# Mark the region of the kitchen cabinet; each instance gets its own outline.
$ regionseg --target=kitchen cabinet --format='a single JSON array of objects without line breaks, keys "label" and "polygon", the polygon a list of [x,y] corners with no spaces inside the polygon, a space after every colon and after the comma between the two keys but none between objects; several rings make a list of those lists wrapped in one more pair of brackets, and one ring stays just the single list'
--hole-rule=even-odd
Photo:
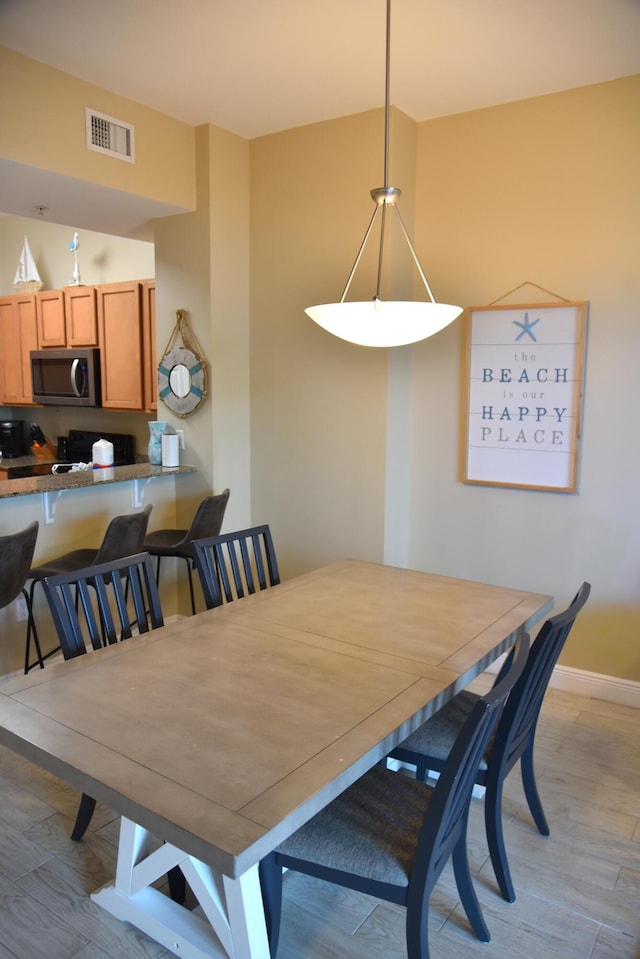
[{"label": "kitchen cabinet", "polygon": [[64,315],[64,294],[61,289],[36,293],[36,308],[38,348],[55,347],[64,347],[66,343],[66,337]]},{"label": "kitchen cabinet", "polygon": [[62,290],[39,292],[36,296],[37,323],[39,348],[58,347],[94,347],[98,345],[98,329],[95,287],[69,287]]},{"label": "kitchen cabinet", "polygon": [[0,297],[0,354],[2,401],[3,405],[34,405],[32,397],[30,361],[30,351],[38,348],[37,329],[36,298],[34,294]]},{"label": "kitchen cabinet", "polygon": [[102,407],[117,410],[145,410],[143,374],[142,295],[140,281],[124,283],[100,285],[96,289],[102,389]]},{"label": "kitchen cabinet", "polygon": [[0,405],[33,405],[29,354],[31,350],[52,348],[100,347],[102,406],[106,409],[153,412],[157,410],[157,363],[155,299],[155,280],[150,280],[66,288],[34,294],[0,297]]},{"label": "kitchen cabinet", "polygon": [[155,280],[149,280],[141,282],[142,306],[143,365],[143,379],[145,411],[157,411],[157,352],[156,329],[155,292]]},{"label": "kitchen cabinet", "polygon": [[99,345],[96,287],[69,287],[64,289],[66,347],[94,347]]}]

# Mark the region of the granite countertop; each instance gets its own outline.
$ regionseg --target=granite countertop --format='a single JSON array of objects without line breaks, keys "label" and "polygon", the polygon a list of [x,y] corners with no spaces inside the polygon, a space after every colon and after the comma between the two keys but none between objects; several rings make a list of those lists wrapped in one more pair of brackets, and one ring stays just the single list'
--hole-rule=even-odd
[{"label": "granite countertop", "polygon": [[[144,480],[158,477],[173,476],[197,471],[197,467],[187,465],[170,468],[143,463],[110,468],[45,475],[0,481],[0,499],[9,498],[39,493],[53,493],[65,490],[70,490],[135,480]],[[17,460],[13,459],[11,465],[21,465]],[[25,461],[32,462],[33,458],[23,457]]]},{"label": "granite countertop", "polygon": [[19,467],[30,466],[42,463],[49,462],[52,464],[58,461],[37,456],[31,453],[18,457],[4,457],[0,455],[0,470],[7,469],[13,467]]}]

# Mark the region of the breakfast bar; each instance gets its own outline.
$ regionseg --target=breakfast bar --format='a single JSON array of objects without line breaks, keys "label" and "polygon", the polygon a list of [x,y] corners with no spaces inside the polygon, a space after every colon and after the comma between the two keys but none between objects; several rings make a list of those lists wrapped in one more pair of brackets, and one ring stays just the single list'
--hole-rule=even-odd
[{"label": "breakfast bar", "polygon": [[[149,505],[153,505],[151,528],[175,526],[176,500],[180,497],[189,500],[199,498],[200,492],[197,467],[187,465],[167,469],[143,462],[106,469],[71,472],[0,481],[0,535],[12,534],[24,529],[36,519],[39,525],[33,566],[75,549],[99,546],[110,520],[117,515],[129,514]],[[14,603],[0,610],[0,629],[3,641],[0,645],[0,676],[21,669],[25,658],[26,610]],[[35,614],[44,650],[58,646],[41,589],[35,592]],[[165,614],[171,614],[177,606],[177,591],[164,588]]]},{"label": "breakfast bar", "polygon": [[[0,684],[0,742],[123,815],[116,879],[93,896],[96,902],[121,919],[132,922],[177,955],[193,958],[267,959],[269,952],[257,870],[261,859],[385,755],[407,735],[511,646],[519,632],[538,623],[553,606],[549,596],[347,559],[290,580],[270,590],[165,626],[141,637]],[[151,886],[154,881],[176,865],[182,870],[202,907],[191,913]],[[150,836],[164,841],[152,850]]]},{"label": "breakfast bar", "polygon": [[188,465],[166,468],[145,463],[137,463],[125,466],[117,466],[104,469],[91,469],[60,473],[52,473],[22,478],[0,481],[0,500],[36,494],[42,495],[42,507],[43,523],[48,524],[55,522],[55,509],[58,499],[63,492],[113,484],[128,482],[132,483],[132,508],[139,508],[142,504],[144,487],[153,479],[192,473],[196,468]]}]

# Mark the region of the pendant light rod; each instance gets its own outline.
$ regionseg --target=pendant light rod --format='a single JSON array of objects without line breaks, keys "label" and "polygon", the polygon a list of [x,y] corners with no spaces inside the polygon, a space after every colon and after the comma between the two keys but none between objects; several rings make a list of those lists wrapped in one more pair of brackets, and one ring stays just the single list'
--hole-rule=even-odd
[{"label": "pendant light rod", "polygon": [[[384,188],[385,194],[389,189],[389,154],[390,132],[390,45],[391,35],[390,31],[391,11],[391,0],[386,0],[386,37],[385,60],[385,99],[384,114],[385,118],[384,127]],[[381,282],[383,266],[384,243],[386,223],[387,202],[386,198],[382,204],[382,217],[379,248],[375,300],[379,300],[381,295]]]},{"label": "pendant light rod", "polygon": [[[398,188],[389,186],[390,92],[391,0],[386,0],[386,52],[384,126],[384,186],[370,191],[375,207],[339,301],[308,307],[305,311],[312,320],[330,333],[349,342],[372,347],[391,347],[407,345],[430,337],[452,322],[462,311],[462,307],[436,302],[417,254],[397,205],[401,192]],[[383,301],[381,295],[381,280],[383,272],[385,233],[388,207],[394,208],[403,235],[431,302],[415,300]],[[375,296],[368,300],[346,303],[346,297],[377,217],[382,212]]]},{"label": "pendant light rod", "polygon": [[359,264],[362,255],[379,211],[380,207],[376,205],[364,237],[349,275],[344,290],[338,303],[343,303],[349,289],[351,282]]},{"label": "pendant light rod", "polygon": [[414,246],[407,229],[399,209],[395,204],[393,207],[396,213],[404,236],[424,285],[432,303],[436,302]]},{"label": "pendant light rod", "polygon": [[391,0],[387,0],[386,5],[386,48],[385,71],[385,118],[384,141],[384,185],[385,191],[389,186],[389,153],[390,131],[390,58],[391,34],[390,30],[391,20]]}]

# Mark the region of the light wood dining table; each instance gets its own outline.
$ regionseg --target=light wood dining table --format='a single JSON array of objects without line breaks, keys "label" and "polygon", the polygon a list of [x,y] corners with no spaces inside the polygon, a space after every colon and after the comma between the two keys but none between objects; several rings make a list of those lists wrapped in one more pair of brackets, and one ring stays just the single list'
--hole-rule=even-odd
[{"label": "light wood dining table", "polygon": [[[347,787],[512,645],[520,631],[536,625],[553,607],[550,596],[347,559],[287,581],[267,591],[188,618],[92,654],[0,682],[0,742],[122,815],[116,877],[91,898],[120,919],[133,923],[177,955],[192,958],[268,959],[269,953],[258,875],[258,861]],[[177,864],[200,904],[191,912],[151,885]]]}]

